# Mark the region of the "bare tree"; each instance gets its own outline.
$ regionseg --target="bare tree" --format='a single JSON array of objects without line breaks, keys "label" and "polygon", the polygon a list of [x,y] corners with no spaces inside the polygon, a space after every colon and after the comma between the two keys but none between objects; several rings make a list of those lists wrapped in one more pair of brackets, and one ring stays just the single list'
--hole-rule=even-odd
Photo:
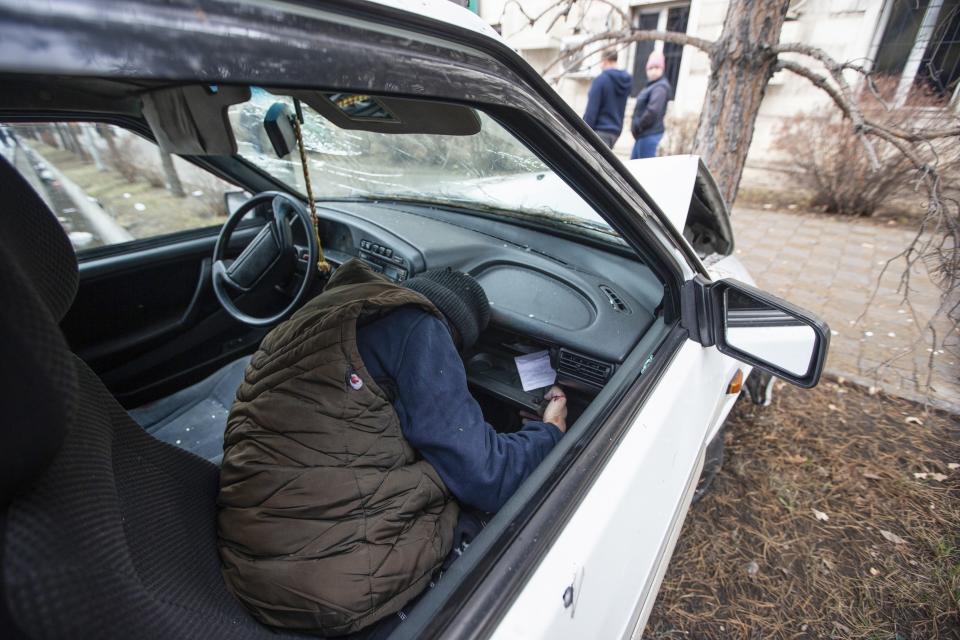
[{"label": "bare tree", "polygon": [[163,171],[167,189],[175,197],[185,197],[185,193],[180,179],[173,162],[171,154],[161,149],[159,149]]},{"label": "bare tree", "polygon": [[694,142],[694,149],[714,174],[728,204],[735,200],[761,103],[768,82],[775,72],[785,71],[803,78],[827,95],[858,139],[875,172],[882,169],[873,141],[884,140],[906,157],[915,172],[915,186],[926,198],[926,210],[908,247],[887,263],[884,271],[896,264],[903,266],[898,292],[909,306],[910,280],[916,267],[923,267],[941,291],[940,307],[926,325],[935,352],[951,337],[936,333],[933,322],[940,316],[948,317],[954,341],[960,325],[960,202],[955,196],[945,194],[939,154],[945,145],[960,144],[960,117],[945,110],[935,118],[920,118],[910,126],[889,123],[881,116],[863,113],[861,95],[867,91],[887,112],[892,108],[877,89],[869,68],[861,63],[837,61],[821,49],[800,43],[780,43],[780,37],[790,0],[730,0],[720,37],[714,41],[683,33],[633,29],[629,16],[610,0],[559,0],[534,16],[523,10],[518,0],[509,0],[503,11],[517,7],[530,25],[545,24],[548,31],[560,21],[575,20],[573,8],[582,7],[574,30],[583,30],[584,5],[599,4],[609,9],[606,31],[589,34],[576,46],[566,49],[543,72],[562,78],[561,63],[571,68],[609,48],[622,48],[639,41],[659,41],[694,47],[709,56],[711,75]]}]

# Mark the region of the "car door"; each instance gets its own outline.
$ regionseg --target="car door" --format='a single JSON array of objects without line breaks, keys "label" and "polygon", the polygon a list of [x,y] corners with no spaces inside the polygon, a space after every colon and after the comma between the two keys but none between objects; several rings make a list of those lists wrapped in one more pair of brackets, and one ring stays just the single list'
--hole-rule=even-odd
[{"label": "car door", "polygon": [[[710,418],[726,398],[721,353],[742,344],[739,333],[732,347],[722,328],[725,289],[704,278],[706,270],[634,179],[542,78],[475,16],[446,1],[425,0],[384,6],[358,1],[314,5],[204,3],[203,39],[188,55],[170,55],[155,48],[177,40],[177,27],[193,19],[192,9],[141,4],[104,14],[103,22],[148,24],[152,35],[125,49],[124,67],[163,78],[196,76],[196,68],[213,69],[236,82],[257,83],[268,77],[281,86],[315,86],[334,77],[339,85],[403,95],[413,91],[439,99],[474,102],[526,143],[605,218],[665,285],[663,312],[650,341],[643,341],[566,437],[567,446],[539,469],[434,591],[417,607],[424,622],[409,619],[397,632],[406,636],[601,637],[632,634],[649,610],[686,511],[699,468]],[[70,56],[39,60],[49,71],[91,73],[90,65],[115,61],[115,45],[80,25],[56,35],[62,51],[83,51],[83,65]],[[317,51],[337,52],[325,65],[314,65]],[[162,71],[150,63],[151,57],[165,59]],[[57,20],[74,26],[70,13]],[[96,70],[106,76],[117,71],[112,67]],[[743,356],[755,366],[763,359]]]},{"label": "car door", "polygon": [[[21,114],[17,121],[7,123],[4,130],[18,142],[5,155],[55,212],[78,253],[79,283],[75,301],[60,325],[73,351],[92,367],[124,406],[133,407],[176,390],[254,349],[265,330],[248,327],[232,319],[217,303],[210,285],[211,257],[217,233],[226,213],[224,195],[238,189],[199,167],[162,153],[151,140],[108,122],[22,121],[31,114]],[[259,222],[253,220],[233,238],[239,248],[255,232]]]},{"label": "car door", "polygon": [[708,427],[726,397],[725,357],[713,348],[706,348],[686,339],[666,368],[640,412],[630,420],[621,441],[573,515],[496,630],[494,638],[623,638],[638,630],[649,613],[687,511],[701,469]]}]

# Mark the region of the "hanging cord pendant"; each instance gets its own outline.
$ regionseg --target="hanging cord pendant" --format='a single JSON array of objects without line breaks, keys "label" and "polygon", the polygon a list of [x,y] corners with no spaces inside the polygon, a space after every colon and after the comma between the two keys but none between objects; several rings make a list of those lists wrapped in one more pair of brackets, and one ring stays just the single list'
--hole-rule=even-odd
[{"label": "hanging cord pendant", "polygon": [[318,251],[317,269],[321,273],[330,273],[331,267],[325,259],[319,230],[319,222],[308,168],[308,164],[301,130],[302,112],[299,101],[295,99],[296,114],[293,119],[294,128],[297,139],[308,199]]}]

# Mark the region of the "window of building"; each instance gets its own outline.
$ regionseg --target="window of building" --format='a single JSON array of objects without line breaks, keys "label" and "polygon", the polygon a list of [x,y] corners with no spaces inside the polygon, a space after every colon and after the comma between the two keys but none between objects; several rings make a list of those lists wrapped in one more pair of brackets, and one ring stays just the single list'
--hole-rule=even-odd
[{"label": "window of building", "polygon": [[873,68],[878,75],[891,77],[894,81],[890,92],[899,105],[909,100],[936,99],[945,103],[956,96],[960,82],[960,0],[888,0],[881,21]]},{"label": "window of building", "polygon": [[[671,99],[674,97],[679,79],[679,74],[683,51],[683,46],[678,44],[646,41],[636,43],[634,50],[633,81],[633,95],[639,93],[647,84],[645,69],[647,60],[651,52],[657,49],[662,50],[666,61],[665,75],[668,79],[672,88]],[[652,7],[645,6],[636,8],[633,15],[634,27],[643,30],[658,30],[685,33],[688,25],[690,6],[689,2],[680,4],[660,5]]]},{"label": "window of building", "polygon": [[63,122],[26,124],[0,124],[0,152],[27,180],[57,216],[77,251],[187,230],[222,225],[226,218],[225,193],[239,189],[194,165],[162,151],[157,145],[122,128],[105,124]]}]

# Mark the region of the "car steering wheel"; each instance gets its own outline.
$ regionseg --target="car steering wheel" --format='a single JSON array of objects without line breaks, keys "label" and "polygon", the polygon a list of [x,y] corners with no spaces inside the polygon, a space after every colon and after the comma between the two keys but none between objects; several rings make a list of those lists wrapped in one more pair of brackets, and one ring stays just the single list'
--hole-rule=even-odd
[{"label": "car steering wheel", "polygon": [[[253,196],[232,213],[222,227],[215,245],[213,257],[212,284],[218,301],[231,316],[248,325],[261,327],[275,324],[300,305],[309,291],[316,271],[319,249],[310,214],[304,204],[289,194],[275,191],[266,191]],[[267,317],[252,316],[240,310],[228,293],[228,288],[240,293],[251,293],[264,283],[265,275],[276,268],[288,270],[290,277],[294,275],[298,263],[304,259],[293,242],[291,228],[288,222],[290,218],[299,219],[305,228],[307,241],[306,260],[306,274],[290,303],[280,313]],[[234,260],[225,261],[225,253],[235,230],[241,219],[252,209],[270,202],[272,213],[270,220]]]}]

